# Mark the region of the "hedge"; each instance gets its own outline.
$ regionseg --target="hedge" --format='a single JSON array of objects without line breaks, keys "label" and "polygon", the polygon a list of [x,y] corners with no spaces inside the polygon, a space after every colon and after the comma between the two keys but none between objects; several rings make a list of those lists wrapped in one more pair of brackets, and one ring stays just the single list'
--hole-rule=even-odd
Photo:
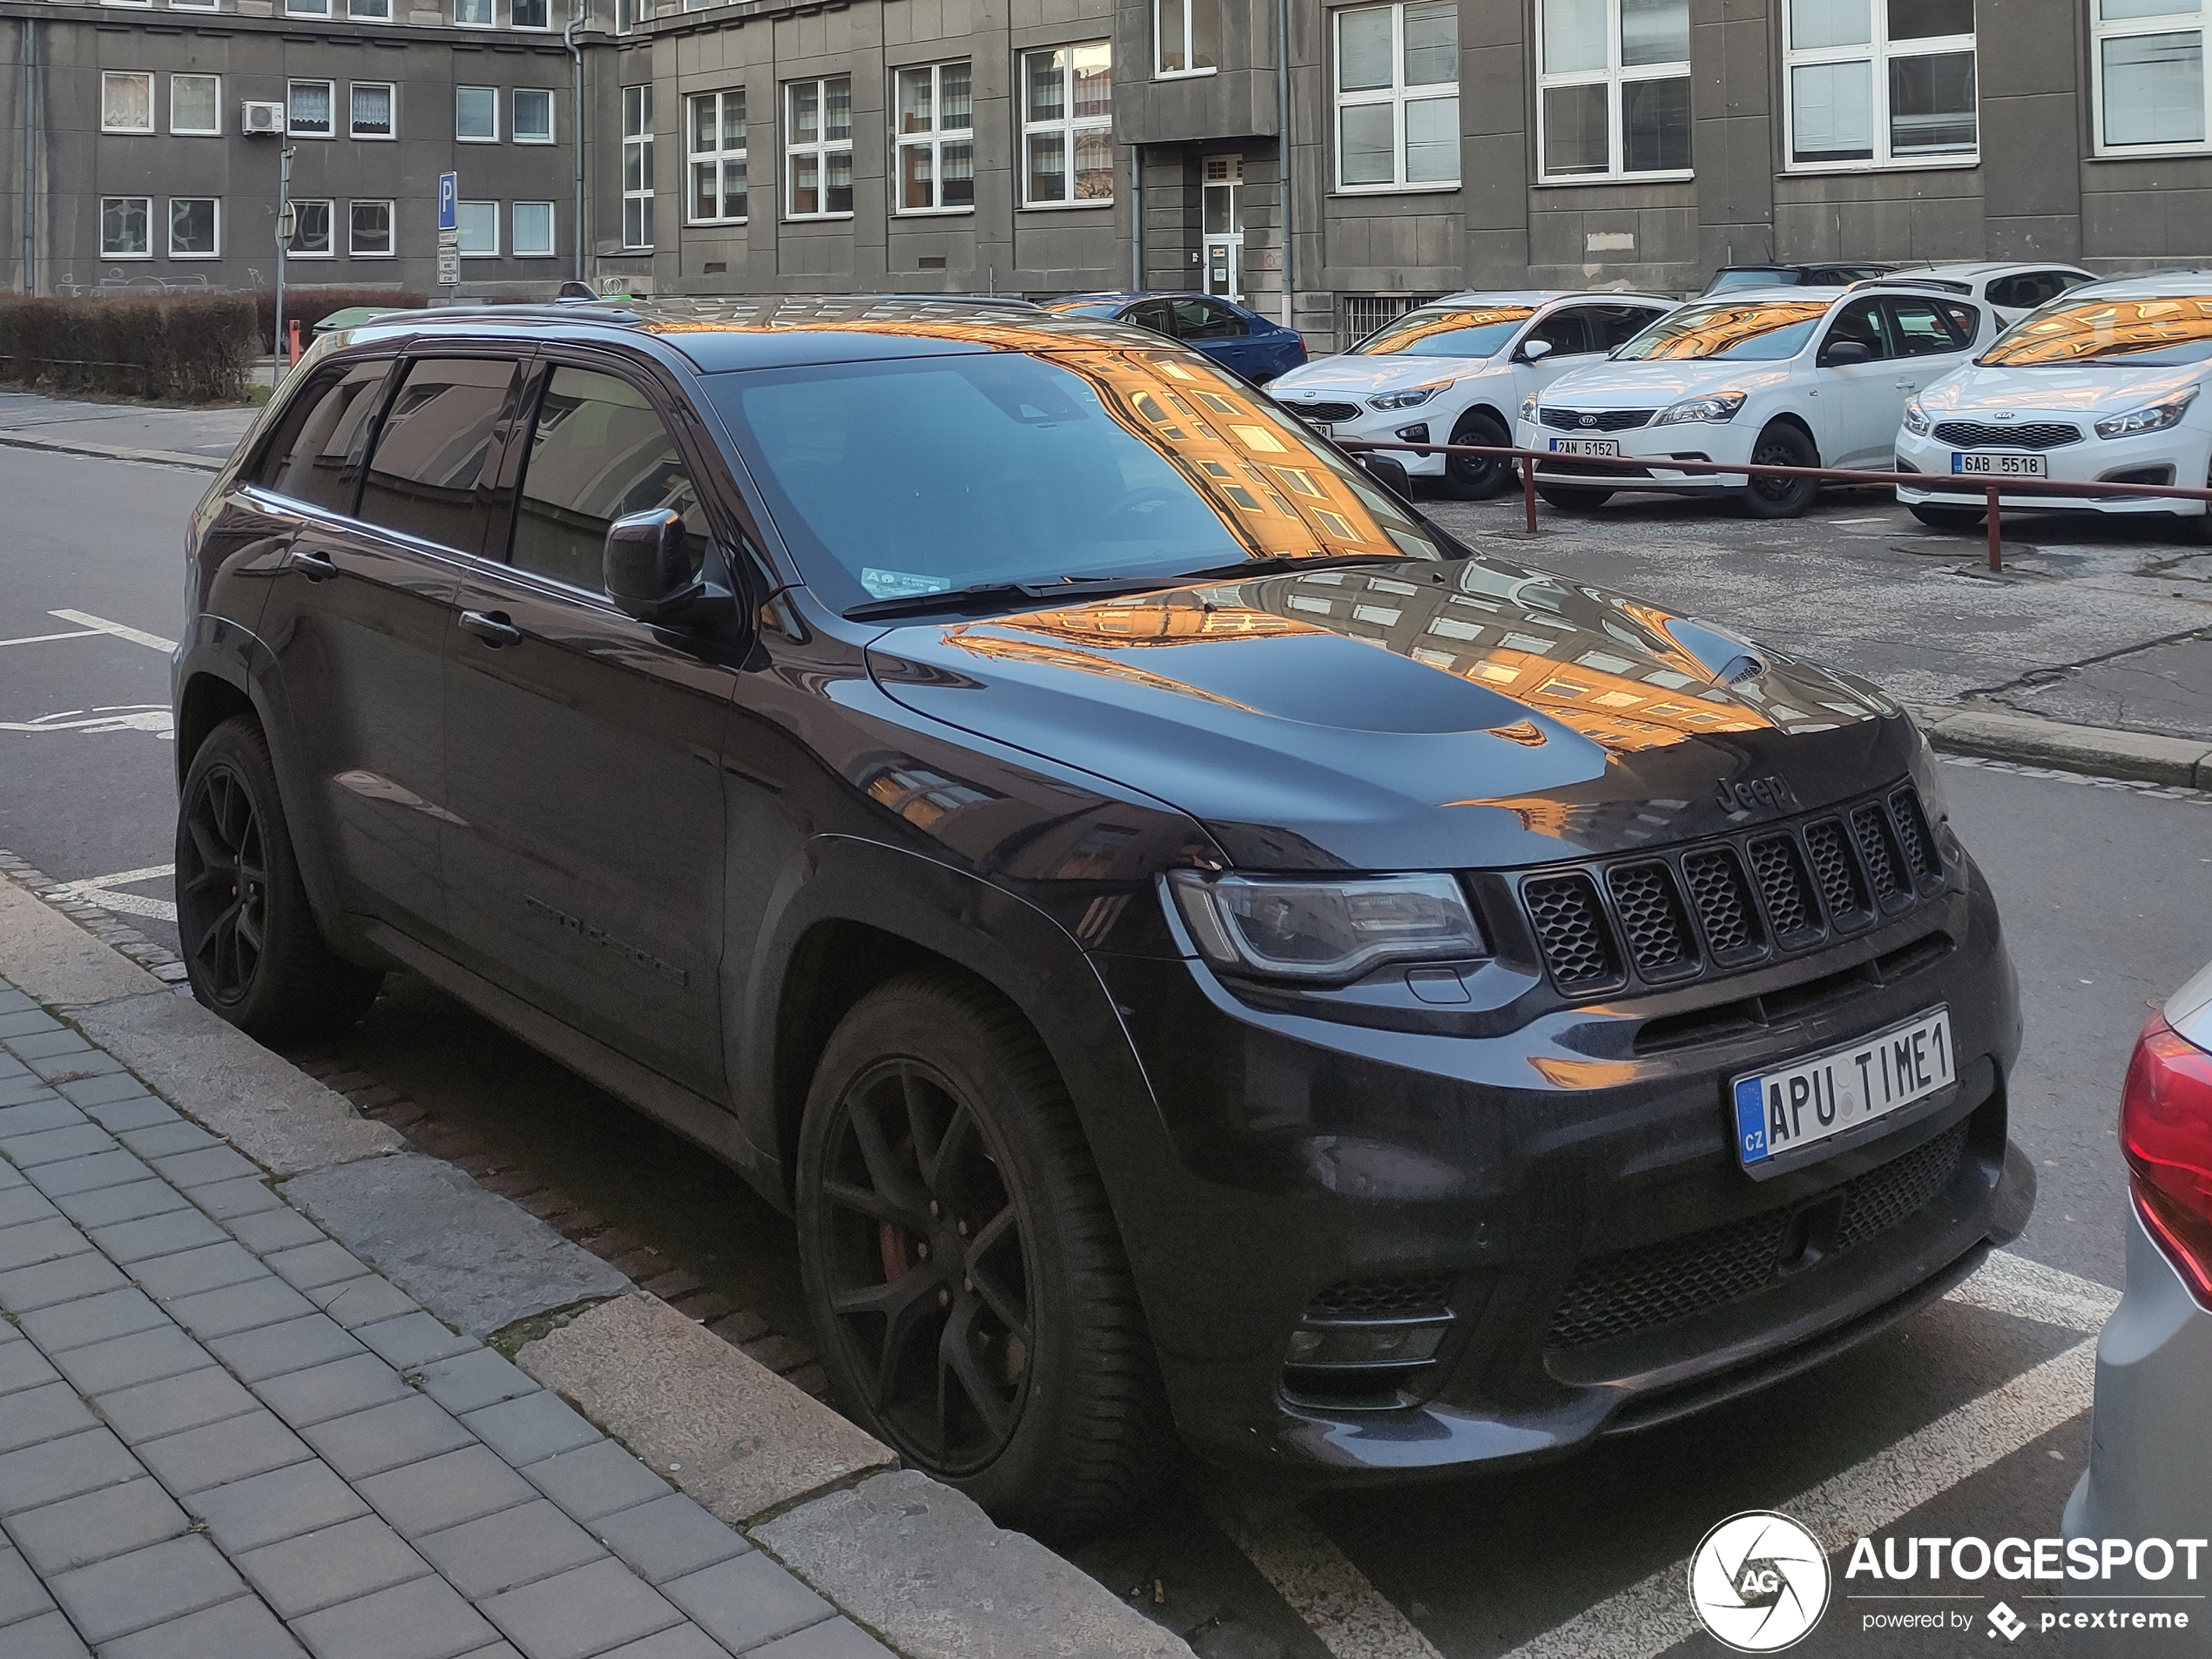
[{"label": "hedge", "polygon": [[245,292],[212,293],[64,298],[0,297],[0,379],[59,392],[86,392],[174,401],[243,401],[258,348],[253,298]]},{"label": "hedge", "polygon": [[[314,325],[335,312],[358,307],[386,307],[398,308],[419,308],[427,305],[427,296],[420,292],[403,292],[393,288],[320,287],[287,288],[285,293],[286,324],[298,321],[303,347],[311,342]],[[272,288],[254,291],[259,334],[264,350],[274,350],[275,296]]]}]

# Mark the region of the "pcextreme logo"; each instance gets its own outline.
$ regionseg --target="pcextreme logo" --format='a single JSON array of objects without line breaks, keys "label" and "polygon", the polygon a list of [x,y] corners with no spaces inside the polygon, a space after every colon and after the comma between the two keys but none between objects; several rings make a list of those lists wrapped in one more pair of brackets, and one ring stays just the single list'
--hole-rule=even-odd
[{"label": "pcextreme logo", "polygon": [[1826,1555],[1817,1538],[1788,1515],[1752,1510],[1725,1519],[1705,1535],[1691,1559],[1688,1586],[1693,1610],[1704,1629],[1726,1647],[1739,1652],[1762,1654],[1782,1651],[1800,1641],[1818,1623],[1830,1599],[1831,1583]]}]

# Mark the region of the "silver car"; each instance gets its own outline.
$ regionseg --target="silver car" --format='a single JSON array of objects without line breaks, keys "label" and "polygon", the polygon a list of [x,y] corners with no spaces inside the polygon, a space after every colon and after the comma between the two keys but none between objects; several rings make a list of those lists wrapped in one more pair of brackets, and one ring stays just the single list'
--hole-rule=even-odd
[{"label": "silver car", "polygon": [[[2120,1138],[2129,1169],[2127,1287],[2099,1339],[2090,1464],[2066,1507],[2061,1527],[2067,1539],[2175,1541],[2212,1537],[2212,967],[2207,967],[2175,994],[2139,1038],[2124,1087]],[[2067,1598],[2202,1596],[2212,1575],[2212,1555],[2198,1551],[2198,1580],[2188,1583],[2178,1550],[2172,1557],[2153,1554],[2147,1575],[2132,1560],[2100,1581],[2066,1584]],[[2188,1609],[2188,1633],[2163,1635],[2159,1654],[2212,1654],[2212,1603],[2194,1600],[2130,1600],[2121,1606]]]}]

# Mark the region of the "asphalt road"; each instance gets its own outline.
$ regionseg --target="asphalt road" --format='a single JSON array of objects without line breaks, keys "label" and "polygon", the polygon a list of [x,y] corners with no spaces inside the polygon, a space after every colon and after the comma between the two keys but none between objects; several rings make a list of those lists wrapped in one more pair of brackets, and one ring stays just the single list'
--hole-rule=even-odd
[{"label": "asphalt road", "polygon": [[[1305,1498],[1232,1488],[1197,1473],[1171,1498],[1079,1553],[1082,1564],[1192,1636],[1208,1659],[1445,1659],[1721,1651],[1689,1626],[1674,1570],[1710,1525],[1739,1508],[1774,1506],[1830,1517],[1834,1537],[1851,1531],[1997,1537],[2049,1534],[2087,1447],[2086,1352],[2102,1287],[2120,1284],[2123,1186],[2112,1124],[2125,1054],[2149,1006],[2212,954],[2212,802],[1955,764],[1943,772],[1953,817],[1999,891],[2021,977],[2028,1036],[2013,1089],[2014,1135],[2037,1163],[2043,1197],[2015,1257],[2057,1273],[2017,1269],[1912,1317],[1840,1360],[1748,1399],[1553,1466],[1407,1492]],[[160,915],[170,846],[173,791],[162,640],[179,629],[182,523],[205,478],[179,469],[0,452],[0,846],[61,880],[97,881],[125,921],[174,944]],[[735,1177],[418,982],[398,978],[359,1032],[314,1059],[374,1078],[422,1109],[425,1145],[445,1135],[586,1206],[772,1329],[801,1332],[789,1229]],[[1953,1635],[1866,1633],[1874,1586],[1838,1579],[1836,1607],[1800,1652],[1926,1654],[1994,1652],[1981,1620],[2000,1587],[2032,1618],[2037,1587],[1946,1583],[1972,1627]],[[1554,542],[1560,563],[1645,563],[1684,586],[1696,561],[1739,567],[1747,550],[1729,526],[1676,526],[1681,540],[1724,550],[1665,559],[1663,514],[1624,554],[1587,529]],[[1880,506],[1844,499],[1789,533],[1793,558],[1826,546],[1840,563]],[[2125,583],[2105,611],[2148,638],[2159,624]],[[1725,622],[1726,603],[1696,605]]]}]

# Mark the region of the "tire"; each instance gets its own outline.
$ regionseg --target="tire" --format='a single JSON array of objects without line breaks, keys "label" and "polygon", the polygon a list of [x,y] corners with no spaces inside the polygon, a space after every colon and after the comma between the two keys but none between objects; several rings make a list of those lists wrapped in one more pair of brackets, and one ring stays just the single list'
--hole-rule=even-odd
[{"label": "tire", "polygon": [[[1778,479],[1752,478],[1741,496],[1744,512],[1760,520],[1802,517],[1818,494],[1818,480],[1808,478]],[[1756,441],[1750,460],[1756,465],[1817,467],[1820,459],[1810,438],[1799,428],[1777,421],[1764,429]]]},{"label": "tire", "polygon": [[1615,492],[1604,489],[1542,484],[1537,485],[1537,494],[1545,502],[1555,509],[1568,511],[1593,510],[1602,506]]},{"label": "tire", "polygon": [[[1517,481],[1513,462],[1505,457],[1449,455],[1441,482],[1444,494],[1453,500],[1481,500],[1498,495]],[[1454,428],[1449,442],[1509,448],[1512,439],[1501,421],[1484,410],[1469,410],[1462,415]]]},{"label": "tire", "polygon": [[1058,1071],[1028,1025],[990,991],[951,969],[923,968],[887,981],[856,1003],[832,1035],[813,1082],[799,1138],[796,1213],[802,1278],[823,1360],[848,1415],[914,1464],[961,1489],[1001,1521],[1051,1539],[1073,1540],[1116,1517],[1156,1487],[1172,1437],[1150,1340],[1111,1213]]},{"label": "tire", "polygon": [[1963,534],[1973,532],[1981,527],[1986,517],[1986,509],[1952,508],[1910,502],[1907,509],[1916,519],[1930,528],[1943,531]]},{"label": "tire", "polygon": [[277,1043],[334,1034],[355,1023],[374,1001],[383,974],[346,961],[330,950],[315,920],[298,868],[265,734],[253,719],[237,716],[217,725],[194,755],[182,787],[175,851],[178,923],[190,984],[199,1002],[261,1042]]}]

